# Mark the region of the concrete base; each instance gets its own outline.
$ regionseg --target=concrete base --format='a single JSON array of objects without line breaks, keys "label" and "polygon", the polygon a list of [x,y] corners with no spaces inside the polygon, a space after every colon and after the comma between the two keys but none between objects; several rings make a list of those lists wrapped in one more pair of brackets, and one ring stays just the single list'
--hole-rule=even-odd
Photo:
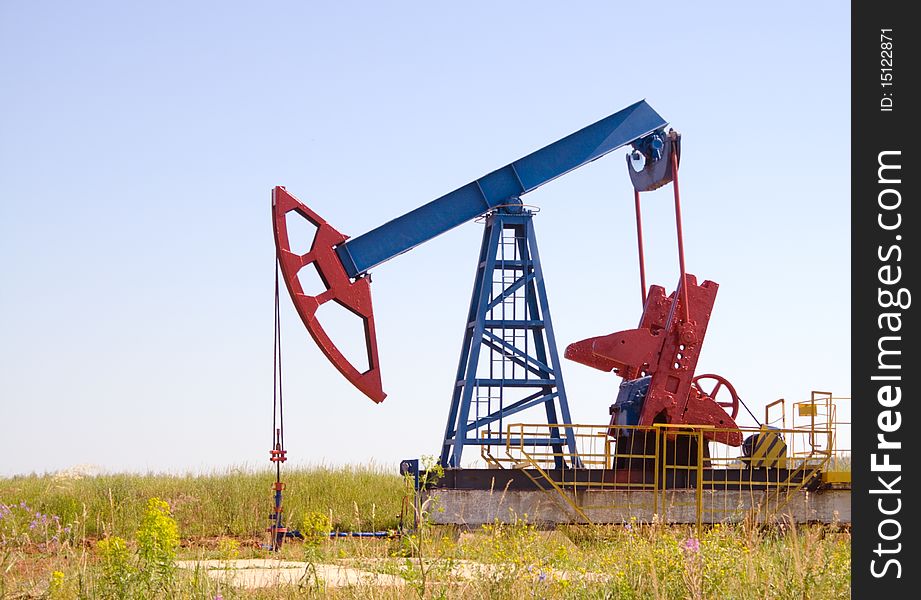
[{"label": "concrete base", "polygon": [[[669,490],[665,492],[639,491],[579,491],[569,497],[581,510],[582,515],[556,491],[508,490],[504,491],[437,489],[428,493],[434,499],[429,505],[429,514],[435,523],[476,526],[497,521],[510,522],[520,519],[539,524],[596,523],[625,523],[635,519],[642,522],[697,523],[697,505],[696,490]],[[734,522],[751,517],[760,522],[777,522],[792,519],[796,522],[851,523],[851,490],[825,490],[818,492],[799,491],[778,509],[776,496],[760,491],[725,491],[703,490],[701,501],[702,510],[701,519],[703,523]]]},{"label": "concrete base", "polygon": [[252,589],[286,585],[301,585],[323,589],[341,587],[352,587],[360,585],[401,587],[406,584],[401,578],[347,566],[328,564],[312,564],[304,562],[267,559],[241,559],[229,560],[178,561],[178,567],[185,569],[202,569],[212,578],[234,587]]},{"label": "concrete base", "polygon": [[[376,597],[382,588],[404,588],[407,582],[401,577],[374,571],[385,568],[412,576],[420,566],[416,559],[411,560],[407,571],[406,559],[365,558],[342,561],[346,564],[327,564],[265,559],[178,561],[178,567],[191,570],[202,569],[209,577],[226,585],[250,590],[280,586],[303,586],[309,597],[311,591],[323,593],[333,591],[332,588],[350,588],[357,597]],[[486,564],[468,560],[448,560],[438,559],[425,562],[433,581],[463,586],[467,582],[473,580],[495,580],[522,567],[507,563]],[[537,583],[546,579],[600,582],[608,581],[612,575],[599,573],[578,573],[552,569],[546,571],[529,568],[523,576]],[[481,536],[471,534],[468,543],[483,543]],[[557,543],[572,543],[567,537],[557,538]]]}]

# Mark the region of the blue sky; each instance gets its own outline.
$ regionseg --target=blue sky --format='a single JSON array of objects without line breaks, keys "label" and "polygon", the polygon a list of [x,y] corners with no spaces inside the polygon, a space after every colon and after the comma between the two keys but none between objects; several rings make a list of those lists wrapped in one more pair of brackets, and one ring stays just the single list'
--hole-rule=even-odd
[{"label": "blue sky", "polygon": [[[0,422],[0,476],[91,464],[110,470],[173,471],[267,464],[271,428],[272,260],[270,189],[282,184],[346,234],[355,236],[644,97],[683,136],[682,193],[688,271],[721,284],[699,368],[729,377],[756,415],[775,398],[800,399],[814,389],[850,394],[850,140],[849,5],[841,3],[583,3],[575,8],[552,2],[461,3],[155,2],[85,2],[0,3]],[[287,299],[283,298],[287,446],[293,462],[388,464],[439,451],[482,227],[471,222],[375,269],[373,289],[387,401],[375,406],[347,383],[313,346]],[[620,150],[525,196],[542,209],[535,222],[559,344],[634,327],[640,313],[631,189]],[[673,289],[678,274],[671,197],[667,189],[644,199],[648,280]],[[569,362],[564,371],[573,417],[578,422],[604,423],[619,379]]]}]

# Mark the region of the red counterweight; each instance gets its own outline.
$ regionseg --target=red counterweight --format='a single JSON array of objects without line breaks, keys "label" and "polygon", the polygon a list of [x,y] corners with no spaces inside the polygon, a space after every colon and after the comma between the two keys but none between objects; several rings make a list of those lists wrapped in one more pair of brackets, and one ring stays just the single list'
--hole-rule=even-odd
[{"label": "red counterweight", "polygon": [[[639,328],[586,339],[572,344],[565,351],[565,357],[600,370],[611,371],[628,380],[650,375],[650,382],[637,425],[648,426],[656,422],[679,424],[712,426],[715,430],[704,434],[708,439],[735,446],[741,445],[742,437],[732,415],[725,410],[729,403],[719,403],[696,384],[694,374],[718,288],[717,282],[705,281],[700,286],[693,275],[687,274],[687,322],[679,316],[685,314],[683,296],[678,289],[667,298],[663,287],[655,285],[650,287]],[[738,408],[734,390],[726,386],[732,394]],[[714,395],[722,387],[718,384],[713,390]]]}]

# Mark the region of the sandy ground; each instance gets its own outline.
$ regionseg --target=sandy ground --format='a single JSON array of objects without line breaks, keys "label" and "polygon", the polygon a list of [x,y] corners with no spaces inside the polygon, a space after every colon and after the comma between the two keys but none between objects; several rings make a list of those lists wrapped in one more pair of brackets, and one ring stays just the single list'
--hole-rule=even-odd
[{"label": "sandy ground", "polygon": [[364,584],[387,586],[401,586],[406,583],[399,577],[367,571],[354,567],[329,564],[263,559],[251,559],[247,560],[223,560],[181,561],[177,563],[180,568],[191,569],[199,568],[207,570],[209,576],[234,586],[248,589],[297,584],[342,587]]},{"label": "sandy ground", "polygon": [[[178,567],[187,569],[204,568],[210,577],[236,587],[251,589],[285,585],[300,585],[326,587],[343,587],[359,585],[392,586],[402,587],[407,584],[401,577],[367,570],[381,567],[385,563],[393,563],[393,559],[353,559],[344,564],[313,563],[267,559],[249,559],[245,560],[222,560],[178,561]],[[494,575],[494,571],[501,569],[503,565],[482,564],[475,561],[460,560],[450,562],[450,572],[447,576],[453,580],[466,580]],[[577,575],[560,571],[551,574],[534,571],[533,578],[541,580],[549,576],[555,579],[587,578],[596,581],[606,580],[605,576],[596,572]]]}]

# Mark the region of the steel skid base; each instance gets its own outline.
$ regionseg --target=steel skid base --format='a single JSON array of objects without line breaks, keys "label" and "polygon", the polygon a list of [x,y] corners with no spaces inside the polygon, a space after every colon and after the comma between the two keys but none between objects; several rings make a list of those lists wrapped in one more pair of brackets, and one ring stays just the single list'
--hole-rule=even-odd
[{"label": "steel skid base", "polygon": [[[512,469],[470,468],[466,469],[448,469],[436,485],[439,489],[470,490],[531,490],[545,491],[550,487],[541,480],[549,477],[566,491],[586,487],[602,487],[613,490],[630,490],[642,486],[658,486],[665,490],[696,488],[696,475],[693,471],[673,470],[657,476],[653,471],[639,469],[618,471],[599,469],[547,469],[540,471],[533,469]],[[703,469],[703,489],[737,489],[742,485],[745,489],[760,490],[783,481],[793,485],[801,483],[801,477],[787,469]],[[802,482],[807,491],[818,491],[821,486],[821,476]]]},{"label": "steel skid base", "polygon": [[654,478],[652,472],[641,470],[615,473],[603,469],[546,470],[546,475],[559,482],[568,481],[578,483],[558,490],[549,485],[536,470],[514,469],[449,469],[437,486],[425,492],[440,509],[431,514],[436,523],[473,527],[498,521],[508,523],[524,520],[537,525],[650,523],[707,524],[752,520],[762,523],[777,523],[792,520],[798,523],[850,524],[851,520],[851,487],[825,485],[820,475],[777,505],[774,483],[787,474],[763,469],[707,470],[703,476],[709,483],[698,489],[693,474],[670,474],[660,489],[650,489]]}]

